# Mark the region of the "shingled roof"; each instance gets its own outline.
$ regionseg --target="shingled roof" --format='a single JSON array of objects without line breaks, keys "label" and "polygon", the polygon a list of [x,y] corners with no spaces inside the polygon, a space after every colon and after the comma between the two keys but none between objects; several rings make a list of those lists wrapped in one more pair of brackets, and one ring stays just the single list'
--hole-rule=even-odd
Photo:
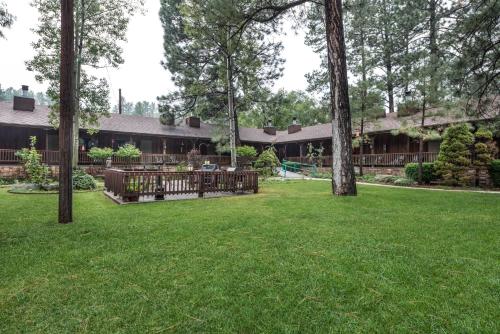
[{"label": "shingled roof", "polygon": [[[112,113],[109,117],[102,117],[99,122],[99,130],[119,133],[151,135],[174,137],[193,138],[210,139],[212,136],[213,125],[201,122],[200,128],[193,128],[183,123],[176,126],[172,126],[162,125],[157,118]],[[49,108],[42,106],[36,106],[33,112],[13,110],[12,102],[0,102],[0,124],[34,127],[52,128],[48,118]]]},{"label": "shingled roof", "polygon": [[[99,130],[119,133],[174,137],[210,139],[214,129],[213,125],[201,121],[200,128],[190,127],[183,122],[176,126],[170,126],[162,125],[157,118],[129,115],[123,115],[114,113],[107,117],[101,117]],[[240,127],[240,138],[243,142],[266,143],[280,143],[318,140],[331,138],[332,131],[331,123],[303,127],[301,131],[290,134],[286,131],[277,131],[275,136],[264,133],[263,129]],[[34,112],[13,110],[12,102],[0,102],[0,124],[44,128],[51,128],[48,118],[49,111],[48,107],[36,106]],[[420,122],[419,114],[406,117],[398,117],[396,112],[366,124],[365,133],[385,132],[407,126],[418,126]],[[460,115],[447,114],[443,111],[429,110],[424,126],[435,126],[463,122],[499,118],[499,109],[492,111],[483,118],[469,117],[464,114]],[[352,131],[358,131],[355,124]]]}]

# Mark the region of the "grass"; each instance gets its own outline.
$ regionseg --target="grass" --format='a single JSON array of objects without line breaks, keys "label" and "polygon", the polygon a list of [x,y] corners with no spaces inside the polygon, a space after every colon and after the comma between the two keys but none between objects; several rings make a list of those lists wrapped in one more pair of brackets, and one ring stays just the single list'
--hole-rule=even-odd
[{"label": "grass", "polygon": [[0,333],[162,333],[166,332],[287,333],[363,332],[396,333],[488,333],[499,332],[500,276],[500,195],[474,193],[447,193],[418,190],[360,186],[358,197],[332,198],[328,182],[301,181],[265,183],[257,195],[119,206],[106,199],[102,193],[80,193],[75,195],[75,223],[67,226],[56,225],[57,195],[14,195],[0,188]]}]

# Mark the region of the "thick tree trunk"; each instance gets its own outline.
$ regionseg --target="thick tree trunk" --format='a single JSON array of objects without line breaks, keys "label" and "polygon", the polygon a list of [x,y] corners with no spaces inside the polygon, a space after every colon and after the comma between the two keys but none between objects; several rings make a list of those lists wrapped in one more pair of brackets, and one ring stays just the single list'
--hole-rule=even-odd
[{"label": "thick tree trunk", "polygon": [[328,54],[328,65],[330,81],[330,93],[332,120],[332,151],[333,165],[332,190],[335,195],[357,195],[353,162],[352,155],[352,140],[351,119],[349,103],[346,58],[343,26],[342,17],[342,0],[325,0],[325,19]]},{"label": "thick tree trunk", "polygon": [[73,81],[74,51],[74,43],[73,0],[61,0],[61,52],[60,75],[60,114],[59,137],[59,206],[58,217],[59,223],[64,224],[71,223],[73,219],[72,214],[72,167],[71,163],[72,157],[72,152],[71,148],[72,140],[72,124],[74,101]]}]

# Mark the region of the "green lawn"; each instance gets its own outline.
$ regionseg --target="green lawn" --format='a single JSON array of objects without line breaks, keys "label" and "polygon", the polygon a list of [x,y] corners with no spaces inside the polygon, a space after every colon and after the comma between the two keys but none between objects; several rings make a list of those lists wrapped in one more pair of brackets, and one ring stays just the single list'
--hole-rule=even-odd
[{"label": "green lawn", "polygon": [[66,227],[56,224],[57,195],[13,195],[0,188],[0,333],[162,333],[166,332],[309,333],[343,332],[492,333],[500,331],[500,195],[444,192],[360,186],[358,198],[332,198],[329,182],[306,182],[265,184],[258,195],[119,206],[111,202],[101,192],[75,195],[75,223]]}]

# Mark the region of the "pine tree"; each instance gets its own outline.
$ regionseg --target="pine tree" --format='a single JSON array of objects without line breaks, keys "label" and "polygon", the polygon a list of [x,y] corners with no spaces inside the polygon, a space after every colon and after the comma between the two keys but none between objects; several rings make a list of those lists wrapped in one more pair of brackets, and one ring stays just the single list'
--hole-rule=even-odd
[{"label": "pine tree", "polygon": [[[164,43],[166,61],[164,65],[173,75],[173,79],[179,90],[161,98],[163,114],[178,114],[196,113],[214,121],[227,120],[231,155],[231,165],[236,166],[236,147],[239,141],[237,113],[259,93],[262,88],[280,76],[282,59],[278,56],[282,44],[266,40],[265,36],[274,31],[276,27],[250,23],[244,24],[245,19],[242,15],[247,5],[246,1],[215,0],[205,1],[195,1],[163,0],[160,15],[163,25],[165,38]],[[222,115],[219,111],[225,111]]]},{"label": "pine tree", "polygon": [[471,163],[469,147],[473,144],[474,137],[466,124],[462,124],[448,127],[445,131],[437,161],[435,163],[435,168],[438,175],[441,176],[445,184],[450,185],[466,185],[470,184],[470,177],[467,170]]},{"label": "pine tree", "polygon": [[7,8],[6,4],[2,1],[0,1],[0,38],[5,38],[5,36],[2,30],[4,28],[9,28],[13,25],[15,18],[7,9]]},{"label": "pine tree", "polygon": [[[73,88],[75,92],[75,114],[73,124],[73,167],[78,163],[78,131],[79,127],[97,128],[99,117],[109,115],[109,88],[107,80],[88,73],[90,69],[98,69],[104,67],[117,67],[124,62],[122,55],[122,49],[118,43],[126,40],[126,34],[129,18],[142,9],[143,0],[75,0],[74,15],[75,31],[74,35],[75,55],[74,66],[75,80]],[[35,78],[40,82],[46,82],[49,86],[47,94],[52,101],[59,101],[59,74],[60,42],[60,0],[35,0],[31,3],[39,12],[39,21],[34,31],[38,38],[32,45],[35,52],[34,58],[26,63],[28,70],[35,72]],[[59,103],[52,105],[51,122],[57,125]]]}]

